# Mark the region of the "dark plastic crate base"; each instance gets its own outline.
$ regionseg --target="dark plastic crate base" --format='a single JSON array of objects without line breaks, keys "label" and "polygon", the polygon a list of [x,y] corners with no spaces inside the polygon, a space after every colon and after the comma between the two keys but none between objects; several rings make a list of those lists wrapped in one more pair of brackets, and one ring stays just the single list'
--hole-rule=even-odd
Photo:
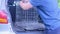
[{"label": "dark plastic crate base", "polygon": [[24,32],[16,32],[16,34],[44,34],[44,31],[26,31]]}]

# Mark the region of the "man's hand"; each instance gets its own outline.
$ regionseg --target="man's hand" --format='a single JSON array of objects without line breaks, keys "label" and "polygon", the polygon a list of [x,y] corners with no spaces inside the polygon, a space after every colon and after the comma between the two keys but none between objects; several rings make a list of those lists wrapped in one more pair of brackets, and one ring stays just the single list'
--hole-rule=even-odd
[{"label": "man's hand", "polygon": [[20,6],[23,10],[27,10],[33,7],[30,3],[31,2],[26,2],[20,1]]}]

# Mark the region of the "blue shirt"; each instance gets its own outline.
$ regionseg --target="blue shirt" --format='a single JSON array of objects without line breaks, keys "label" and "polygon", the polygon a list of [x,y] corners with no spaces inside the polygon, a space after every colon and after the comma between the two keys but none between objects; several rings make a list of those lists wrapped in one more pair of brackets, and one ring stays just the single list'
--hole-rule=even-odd
[{"label": "blue shirt", "polygon": [[46,26],[46,28],[54,30],[55,29],[59,27],[60,27],[60,14],[58,8],[58,0],[30,0],[30,3],[37,8],[37,10],[43,21]]}]

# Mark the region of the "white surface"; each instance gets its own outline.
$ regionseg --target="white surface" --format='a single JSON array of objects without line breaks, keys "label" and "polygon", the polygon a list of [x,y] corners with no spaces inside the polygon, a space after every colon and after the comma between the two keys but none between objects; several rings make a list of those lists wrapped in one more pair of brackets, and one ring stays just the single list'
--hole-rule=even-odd
[{"label": "white surface", "polygon": [[14,34],[16,33],[6,31],[2,31],[1,33],[0,31],[0,34]]},{"label": "white surface", "polygon": [[0,24],[0,34],[14,34],[14,32],[12,30],[10,22],[9,24]]}]

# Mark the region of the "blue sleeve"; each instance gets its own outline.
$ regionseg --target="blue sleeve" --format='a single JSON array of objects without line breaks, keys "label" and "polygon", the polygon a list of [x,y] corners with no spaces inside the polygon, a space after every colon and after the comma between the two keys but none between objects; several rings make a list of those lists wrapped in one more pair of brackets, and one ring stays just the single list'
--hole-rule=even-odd
[{"label": "blue sleeve", "polygon": [[[30,0],[30,2],[33,6],[37,7],[35,6],[38,6],[42,8],[46,11],[51,11],[49,12],[57,10],[58,6],[58,1],[56,0]],[[40,9],[40,8],[39,7],[39,9]]]},{"label": "blue sleeve", "polygon": [[33,6],[37,6],[41,4],[40,1],[41,0],[30,0],[30,2]]},{"label": "blue sleeve", "polygon": [[41,6],[41,5],[47,8],[47,7],[50,8],[48,7],[53,7],[53,8],[57,7],[58,3],[57,5],[57,0],[30,0],[30,3],[34,6]]}]

